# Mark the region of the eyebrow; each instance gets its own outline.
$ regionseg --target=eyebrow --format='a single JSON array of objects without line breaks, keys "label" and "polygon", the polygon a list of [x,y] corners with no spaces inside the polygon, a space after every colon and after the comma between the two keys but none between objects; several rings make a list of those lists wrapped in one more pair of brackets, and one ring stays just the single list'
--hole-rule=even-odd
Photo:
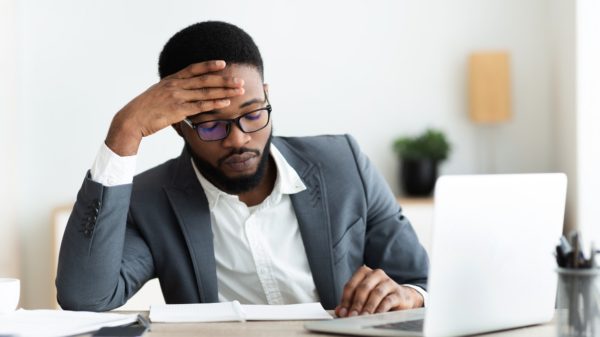
[{"label": "eyebrow", "polygon": [[254,99],[249,100],[243,103],[238,107],[240,108],[244,108],[248,106],[256,103],[260,103],[266,101],[258,98],[254,98]]}]

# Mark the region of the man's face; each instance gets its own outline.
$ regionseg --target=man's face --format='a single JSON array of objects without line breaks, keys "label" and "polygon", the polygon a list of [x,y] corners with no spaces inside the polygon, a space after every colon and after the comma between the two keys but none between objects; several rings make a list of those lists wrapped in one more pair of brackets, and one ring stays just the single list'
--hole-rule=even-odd
[{"label": "man's face", "polygon": [[[262,179],[268,162],[272,127],[270,122],[264,129],[250,133],[243,133],[236,124],[232,124],[228,135],[225,139],[214,141],[205,141],[201,140],[195,130],[181,122],[181,131],[188,149],[201,173],[216,186],[227,193],[236,194],[249,191],[258,185]],[[193,124],[216,120],[236,118],[246,113],[266,106],[265,95],[265,89],[260,75],[254,67],[232,64],[219,73],[223,75],[244,79],[244,94],[230,99],[231,103],[228,107],[199,114],[189,118]]]}]

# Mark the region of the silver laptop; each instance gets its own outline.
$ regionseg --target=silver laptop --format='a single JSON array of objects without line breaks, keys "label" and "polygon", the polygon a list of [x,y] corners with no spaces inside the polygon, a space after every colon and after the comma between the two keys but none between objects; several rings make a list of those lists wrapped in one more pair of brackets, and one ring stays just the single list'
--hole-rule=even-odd
[{"label": "silver laptop", "polygon": [[547,174],[482,175],[444,176],[438,179],[435,190],[434,224],[428,288],[429,298],[426,309],[402,311],[309,323],[304,326],[307,330],[344,334],[380,336],[458,336],[512,328],[549,322],[553,317],[557,279],[553,251],[562,232],[565,204],[567,180],[564,174]]}]

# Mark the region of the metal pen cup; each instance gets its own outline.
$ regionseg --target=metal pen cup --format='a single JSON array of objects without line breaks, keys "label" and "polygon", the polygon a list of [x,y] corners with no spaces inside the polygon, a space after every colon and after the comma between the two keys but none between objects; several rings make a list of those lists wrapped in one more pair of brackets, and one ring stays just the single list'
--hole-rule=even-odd
[{"label": "metal pen cup", "polygon": [[579,269],[565,268],[557,268],[558,278],[557,309],[558,307],[557,326],[558,336],[563,337],[600,337],[600,268]]}]

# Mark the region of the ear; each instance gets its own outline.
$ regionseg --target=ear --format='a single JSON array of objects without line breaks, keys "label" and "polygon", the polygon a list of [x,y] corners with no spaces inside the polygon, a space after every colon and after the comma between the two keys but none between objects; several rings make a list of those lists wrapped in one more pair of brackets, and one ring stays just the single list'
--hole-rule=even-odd
[{"label": "ear", "polygon": [[183,135],[181,128],[181,123],[176,123],[171,125],[175,130],[180,137],[184,138]]},{"label": "ear", "polygon": [[268,96],[269,93],[269,85],[267,83],[263,83],[263,89]]}]

